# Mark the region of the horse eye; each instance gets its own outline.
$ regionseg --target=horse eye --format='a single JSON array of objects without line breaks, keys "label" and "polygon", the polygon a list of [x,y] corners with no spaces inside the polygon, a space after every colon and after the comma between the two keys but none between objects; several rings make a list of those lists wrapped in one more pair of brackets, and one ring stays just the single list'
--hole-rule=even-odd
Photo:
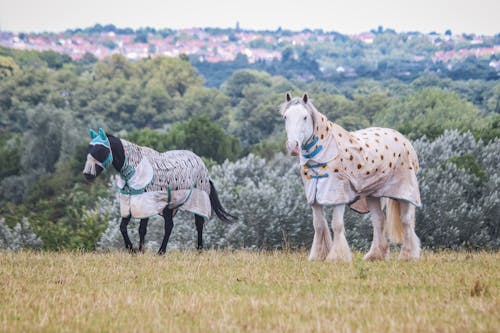
[{"label": "horse eye", "polygon": [[302,119],[307,120],[307,116],[303,116],[305,117]]},{"label": "horse eye", "polygon": [[285,121],[287,118],[287,116],[284,116]]}]

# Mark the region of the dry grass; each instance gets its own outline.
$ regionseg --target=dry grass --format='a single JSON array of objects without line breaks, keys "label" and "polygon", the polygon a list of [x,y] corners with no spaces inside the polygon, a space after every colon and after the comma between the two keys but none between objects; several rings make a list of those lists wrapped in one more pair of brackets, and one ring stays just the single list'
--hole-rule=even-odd
[{"label": "dry grass", "polygon": [[426,253],[420,262],[363,262],[359,253],[352,264],[309,263],[305,253],[265,253],[210,251],[202,253],[190,252],[169,252],[164,258],[150,254],[133,256],[123,253],[100,254],[88,253],[0,253],[0,332],[240,332],[244,331],[267,332],[354,332],[500,332],[500,253]]}]

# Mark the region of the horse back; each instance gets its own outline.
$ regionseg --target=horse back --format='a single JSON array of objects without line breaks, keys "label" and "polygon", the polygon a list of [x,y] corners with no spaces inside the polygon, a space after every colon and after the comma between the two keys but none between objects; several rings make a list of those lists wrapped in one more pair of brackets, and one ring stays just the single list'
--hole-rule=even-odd
[{"label": "horse back", "polygon": [[373,127],[351,132],[358,142],[360,147],[365,154],[365,161],[370,162],[374,160],[384,164],[388,167],[393,168],[406,162],[408,169],[417,173],[419,167],[417,154],[410,141],[401,133],[393,129],[377,127]]}]

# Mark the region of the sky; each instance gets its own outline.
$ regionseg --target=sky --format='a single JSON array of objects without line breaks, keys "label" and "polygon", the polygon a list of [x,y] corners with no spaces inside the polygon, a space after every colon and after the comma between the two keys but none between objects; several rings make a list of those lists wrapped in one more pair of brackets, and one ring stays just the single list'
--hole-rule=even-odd
[{"label": "sky", "polygon": [[348,34],[364,32],[381,26],[401,32],[416,31],[427,33],[432,31],[442,33],[449,29],[455,34],[468,33],[491,35],[500,33],[500,0],[477,0],[473,1],[457,0],[332,0],[249,0],[245,1],[235,0],[108,0],[0,0],[0,30],[19,32],[55,32],[70,29],[90,27],[97,23],[102,24],[112,24],[121,28],[129,27],[134,29],[142,27],[166,28],[217,27],[225,28],[235,27],[237,21],[242,29],[275,30],[279,28],[295,30],[312,29],[320,29]]}]

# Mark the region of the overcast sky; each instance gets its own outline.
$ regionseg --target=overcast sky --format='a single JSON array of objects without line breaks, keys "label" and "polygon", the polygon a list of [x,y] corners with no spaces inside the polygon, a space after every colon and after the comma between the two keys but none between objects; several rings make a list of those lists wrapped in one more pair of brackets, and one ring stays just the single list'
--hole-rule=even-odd
[{"label": "overcast sky", "polygon": [[316,28],[343,33],[355,33],[367,31],[381,26],[399,31],[442,32],[449,29],[454,33],[472,33],[493,35],[500,32],[500,0],[478,0],[472,1],[452,0],[311,0],[298,1],[288,0],[213,0],[83,0],[0,0],[0,30],[31,32],[56,31],[93,26],[97,23],[136,28],[148,26],[158,28],[219,27],[235,27],[237,21],[243,29],[267,29],[274,30],[280,27],[285,29],[300,30],[307,28]]}]

